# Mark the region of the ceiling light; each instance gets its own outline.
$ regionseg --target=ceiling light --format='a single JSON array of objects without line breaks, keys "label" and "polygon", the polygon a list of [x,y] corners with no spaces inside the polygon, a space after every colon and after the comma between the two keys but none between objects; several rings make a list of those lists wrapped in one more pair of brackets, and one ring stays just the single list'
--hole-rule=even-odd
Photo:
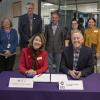
[{"label": "ceiling light", "polygon": [[54,4],[49,3],[45,3],[42,5],[47,6],[52,6]]},{"label": "ceiling light", "polygon": [[54,11],[56,9],[51,9],[49,10]]}]

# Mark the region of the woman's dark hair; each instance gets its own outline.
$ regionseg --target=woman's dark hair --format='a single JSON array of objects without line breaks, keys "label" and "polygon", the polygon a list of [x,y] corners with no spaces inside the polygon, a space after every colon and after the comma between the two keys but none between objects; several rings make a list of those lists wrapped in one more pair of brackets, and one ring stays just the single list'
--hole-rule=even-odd
[{"label": "woman's dark hair", "polygon": [[80,24],[77,22],[79,21],[73,18],[71,21],[71,25],[70,26],[72,30],[72,22],[75,21],[78,23],[76,24]]},{"label": "woman's dark hair", "polygon": [[85,26],[87,29],[88,25],[89,20],[93,20],[96,24],[96,22],[95,18],[92,17],[88,19],[86,23],[86,26]]},{"label": "woman's dark hair", "polygon": [[39,36],[41,40],[42,44],[41,48],[39,49],[44,49],[46,41],[46,40],[43,34],[42,33],[38,33],[34,35],[33,35],[29,43],[29,47],[32,48],[33,48],[33,42],[35,38],[35,37]]},{"label": "woman's dark hair", "polygon": [[78,28],[77,28],[79,33],[80,32],[81,32],[83,36],[84,33],[79,26],[79,23],[77,19],[73,18],[71,21],[69,34],[68,39],[69,37],[69,44],[72,44],[71,40],[71,36],[72,24],[73,20],[74,21],[78,24]]},{"label": "woman's dark hair", "polygon": [[91,17],[93,18],[89,18],[87,21],[88,24],[89,20],[93,19],[92,20],[96,23],[96,22],[95,18]]},{"label": "woman's dark hair", "polygon": [[2,21],[1,22],[1,27],[3,30],[3,27],[4,29],[3,24],[6,19],[8,19],[10,23],[10,28],[13,26],[11,21],[8,17],[4,17]]},{"label": "woman's dark hair", "polygon": [[[37,63],[37,58],[39,54],[43,49],[44,51],[46,40],[43,34],[42,33],[38,33],[34,35],[31,39],[29,45],[30,50],[31,48],[31,54],[33,61],[33,68],[36,69]],[[37,36],[40,37],[42,44],[42,46],[37,50],[36,51],[33,47],[33,42],[34,40]]]}]

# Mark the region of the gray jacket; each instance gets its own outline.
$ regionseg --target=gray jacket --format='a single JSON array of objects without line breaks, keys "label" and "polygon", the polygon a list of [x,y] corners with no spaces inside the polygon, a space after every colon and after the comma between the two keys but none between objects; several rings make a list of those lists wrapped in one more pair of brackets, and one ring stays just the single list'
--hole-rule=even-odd
[{"label": "gray jacket", "polygon": [[52,52],[57,53],[61,53],[63,50],[65,46],[65,41],[67,38],[67,32],[66,32],[64,27],[60,25],[58,25],[56,30],[55,35],[53,34],[52,25],[50,24],[45,27],[45,31],[46,45],[46,50],[50,53],[54,53]]}]

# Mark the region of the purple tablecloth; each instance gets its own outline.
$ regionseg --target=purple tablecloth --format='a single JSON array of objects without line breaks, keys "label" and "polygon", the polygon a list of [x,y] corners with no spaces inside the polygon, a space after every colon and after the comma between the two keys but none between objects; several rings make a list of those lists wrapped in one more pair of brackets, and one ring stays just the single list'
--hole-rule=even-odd
[{"label": "purple tablecloth", "polygon": [[0,73],[0,100],[100,100],[100,74],[93,74],[87,77],[82,79],[83,81],[84,86],[84,90],[82,92],[81,90],[75,91],[76,90],[72,91],[67,90],[65,91],[60,91],[58,88],[58,83],[34,83],[34,87],[30,89],[22,88],[9,88],[8,86],[10,77],[17,77],[17,78],[21,77],[25,77],[25,76],[17,72],[4,72]]}]

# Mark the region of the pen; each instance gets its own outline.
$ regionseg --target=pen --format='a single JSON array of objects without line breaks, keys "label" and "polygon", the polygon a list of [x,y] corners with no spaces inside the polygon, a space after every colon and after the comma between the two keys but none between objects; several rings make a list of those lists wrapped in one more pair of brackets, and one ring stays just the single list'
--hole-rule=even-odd
[{"label": "pen", "polygon": [[37,77],[39,77],[43,74],[38,74]]}]

